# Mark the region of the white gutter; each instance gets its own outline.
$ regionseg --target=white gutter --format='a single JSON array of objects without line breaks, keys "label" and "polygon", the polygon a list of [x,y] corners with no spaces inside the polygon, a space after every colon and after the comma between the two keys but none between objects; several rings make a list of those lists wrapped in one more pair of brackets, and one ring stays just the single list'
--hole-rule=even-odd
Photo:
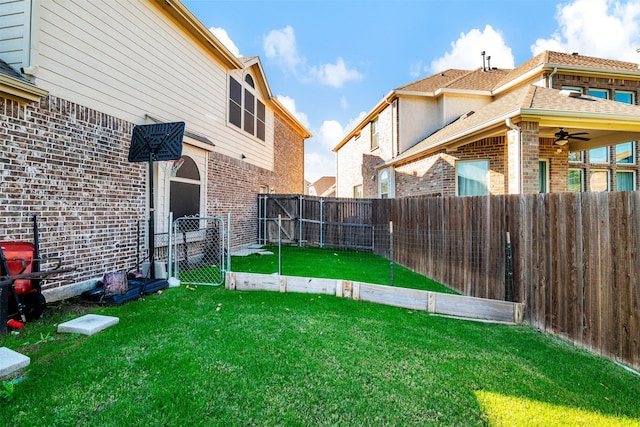
[{"label": "white gutter", "polygon": [[[516,194],[521,194],[522,190],[522,172],[521,149],[521,128],[513,124],[510,117],[507,117],[505,121],[507,127],[516,132],[516,144],[515,148],[516,168],[515,167],[516,173]],[[509,152],[509,150],[506,151]]]},{"label": "white gutter", "polygon": [[553,71],[550,74],[548,79],[548,83],[547,88],[552,88],[553,77],[557,72],[558,71],[557,67],[554,67]]}]

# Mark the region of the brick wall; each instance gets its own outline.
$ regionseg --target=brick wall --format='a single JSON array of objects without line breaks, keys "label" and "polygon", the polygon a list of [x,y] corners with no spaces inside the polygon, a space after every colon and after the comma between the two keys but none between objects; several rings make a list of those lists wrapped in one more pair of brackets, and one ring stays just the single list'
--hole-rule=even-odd
[{"label": "brick wall", "polygon": [[447,153],[442,151],[395,168],[396,178],[396,197],[403,197],[419,195],[429,195],[456,196],[456,171],[455,166],[457,161],[474,160],[489,160],[490,178],[490,194],[504,194],[508,183],[506,172],[505,158],[506,154],[504,138],[499,137],[485,139],[460,147],[456,151]]},{"label": "brick wall", "polygon": [[539,144],[539,159],[548,161],[549,192],[564,192],[568,191],[568,165],[567,161],[568,153],[568,149],[567,145],[561,146],[555,144],[553,138],[541,138]]},{"label": "brick wall", "polygon": [[521,159],[522,177],[521,175],[522,184],[521,193],[526,194],[534,194],[540,192],[539,173],[539,142],[538,123],[532,122],[522,122],[517,125],[521,128]]},{"label": "brick wall", "polygon": [[273,192],[283,194],[303,194],[304,140],[285,123],[276,117],[275,128],[275,168],[273,172],[250,164],[239,159],[235,159],[215,152],[210,153],[208,169],[209,173],[207,191],[207,214],[213,216],[221,216],[226,219],[227,214],[231,212],[231,246],[239,246],[257,242],[257,196],[261,188],[267,187]]},{"label": "brick wall", "polygon": [[276,116],[274,126],[275,154],[274,165],[275,173],[271,187],[276,193],[285,194],[304,194],[304,140],[289,126],[283,121]]},{"label": "brick wall", "polygon": [[403,197],[419,195],[453,195],[455,191],[455,179],[454,172],[450,172],[455,169],[455,162],[450,156],[443,152],[440,152],[429,157],[423,158],[409,164],[403,165],[395,169],[396,191],[396,197]]},{"label": "brick wall", "polygon": [[[2,151],[0,162],[0,241],[32,240],[32,216],[37,214],[38,220],[41,251],[42,256],[61,257],[65,267],[72,267],[74,271],[47,282],[52,286],[89,280],[109,271],[123,270],[134,265],[136,250],[136,223],[143,216],[145,205],[145,165],[127,162],[129,143],[133,126],[129,123],[51,96],[27,105],[0,97],[0,144]],[[117,241],[121,244],[119,250],[114,250]]]},{"label": "brick wall", "polygon": [[[129,270],[135,266],[137,247],[137,223],[146,215],[146,163],[129,163],[127,159],[133,124],[51,96],[37,103],[23,104],[0,96],[0,241],[32,240],[32,215],[38,214],[41,255],[62,258],[63,266],[74,268],[72,272],[47,281],[46,289],[100,278],[105,272]],[[275,118],[275,173],[214,152],[209,155],[207,214],[226,217],[227,212],[232,212],[233,244],[252,243],[256,238],[256,213],[257,195],[263,185],[278,191],[302,193],[304,140],[285,124]]]}]

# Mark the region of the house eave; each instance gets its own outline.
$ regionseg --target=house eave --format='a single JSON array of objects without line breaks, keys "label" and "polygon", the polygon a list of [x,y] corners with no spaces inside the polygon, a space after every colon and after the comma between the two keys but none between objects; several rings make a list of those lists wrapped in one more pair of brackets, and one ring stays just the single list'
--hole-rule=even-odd
[{"label": "house eave", "polygon": [[331,151],[336,152],[343,146],[348,142],[355,136],[359,134],[366,124],[372,120],[381,112],[395,99],[400,92],[394,91],[390,91],[387,95],[383,97],[365,117],[359,122],[354,127]]},{"label": "house eave", "polygon": [[450,149],[454,150],[461,146],[466,145],[477,140],[498,135],[506,129],[505,121],[508,117],[512,119],[518,116],[519,111],[514,111],[492,119],[450,136],[420,150],[405,156],[400,155],[384,163],[385,166],[403,164],[423,157],[432,152],[445,149]]},{"label": "house eave", "polygon": [[48,91],[40,88],[32,84],[1,74],[0,75],[0,94],[25,102],[35,102],[40,100],[40,98],[48,95]]},{"label": "house eave", "polygon": [[186,29],[189,34],[208,48],[213,54],[217,58],[226,66],[233,69],[244,69],[244,64],[234,55],[212,34],[210,30],[203,25],[179,0],[152,0],[157,4]]},{"label": "house eave", "polygon": [[290,126],[297,130],[303,139],[307,139],[312,137],[312,135],[296,117],[279,101],[278,101],[277,97],[271,97],[270,102],[274,108],[274,109],[278,111],[280,117]]}]

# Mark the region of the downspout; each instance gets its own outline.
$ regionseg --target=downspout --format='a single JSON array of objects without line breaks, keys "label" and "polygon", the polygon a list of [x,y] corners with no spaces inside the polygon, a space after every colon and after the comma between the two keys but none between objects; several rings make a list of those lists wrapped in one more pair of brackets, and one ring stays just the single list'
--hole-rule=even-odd
[{"label": "downspout", "polygon": [[516,132],[516,137],[515,156],[516,160],[515,164],[516,176],[516,194],[521,194],[522,190],[522,175],[521,142],[521,128],[511,122],[511,120],[508,116],[505,121],[507,127]]},{"label": "downspout", "polygon": [[391,158],[395,158],[398,153],[399,155],[399,150],[398,141],[396,141],[394,137],[397,133],[395,128],[397,121],[395,116],[396,112],[394,110],[397,100],[393,100],[393,102],[389,102],[385,96],[384,100],[387,105],[391,107],[391,149],[392,147],[391,154]]},{"label": "downspout", "polygon": [[[384,100],[387,105],[391,108],[391,159],[395,158],[399,153],[399,143],[397,140],[397,135],[398,133],[396,128],[398,121],[396,116],[397,112],[397,98],[390,102],[385,96]],[[395,198],[395,170],[393,167],[389,169],[389,198]]]},{"label": "downspout", "polygon": [[552,88],[553,76],[558,72],[557,67],[554,67],[554,70],[550,73],[548,78],[547,85],[548,88]]}]

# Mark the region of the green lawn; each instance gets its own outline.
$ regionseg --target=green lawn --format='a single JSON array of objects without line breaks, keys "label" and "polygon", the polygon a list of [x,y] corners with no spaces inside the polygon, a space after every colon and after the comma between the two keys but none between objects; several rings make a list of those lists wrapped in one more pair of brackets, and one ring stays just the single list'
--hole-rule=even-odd
[{"label": "green lawn", "polygon": [[[306,294],[228,291],[221,287],[182,286],[118,307],[87,307],[71,302],[50,306],[41,320],[29,324],[18,334],[0,335],[0,344],[31,357],[31,365],[25,370],[23,380],[0,390],[0,425],[13,426],[380,426],[479,426],[484,425],[507,426],[640,426],[640,378],[606,359],[595,356],[524,326],[497,325],[449,319],[420,312],[323,295]],[[119,323],[91,337],[56,333],[56,324],[78,316],[86,310],[119,317]]]},{"label": "green lawn", "polygon": [[[387,285],[391,285],[391,265],[390,261],[373,253],[344,250],[309,247],[282,246],[282,275],[351,280],[369,283]],[[278,246],[269,246],[264,249],[270,251],[275,255],[260,255],[256,254],[244,257],[232,257],[231,270],[236,272],[265,273],[269,274],[278,272]],[[393,286],[448,293],[456,293],[445,286],[395,263],[393,263]]]}]

